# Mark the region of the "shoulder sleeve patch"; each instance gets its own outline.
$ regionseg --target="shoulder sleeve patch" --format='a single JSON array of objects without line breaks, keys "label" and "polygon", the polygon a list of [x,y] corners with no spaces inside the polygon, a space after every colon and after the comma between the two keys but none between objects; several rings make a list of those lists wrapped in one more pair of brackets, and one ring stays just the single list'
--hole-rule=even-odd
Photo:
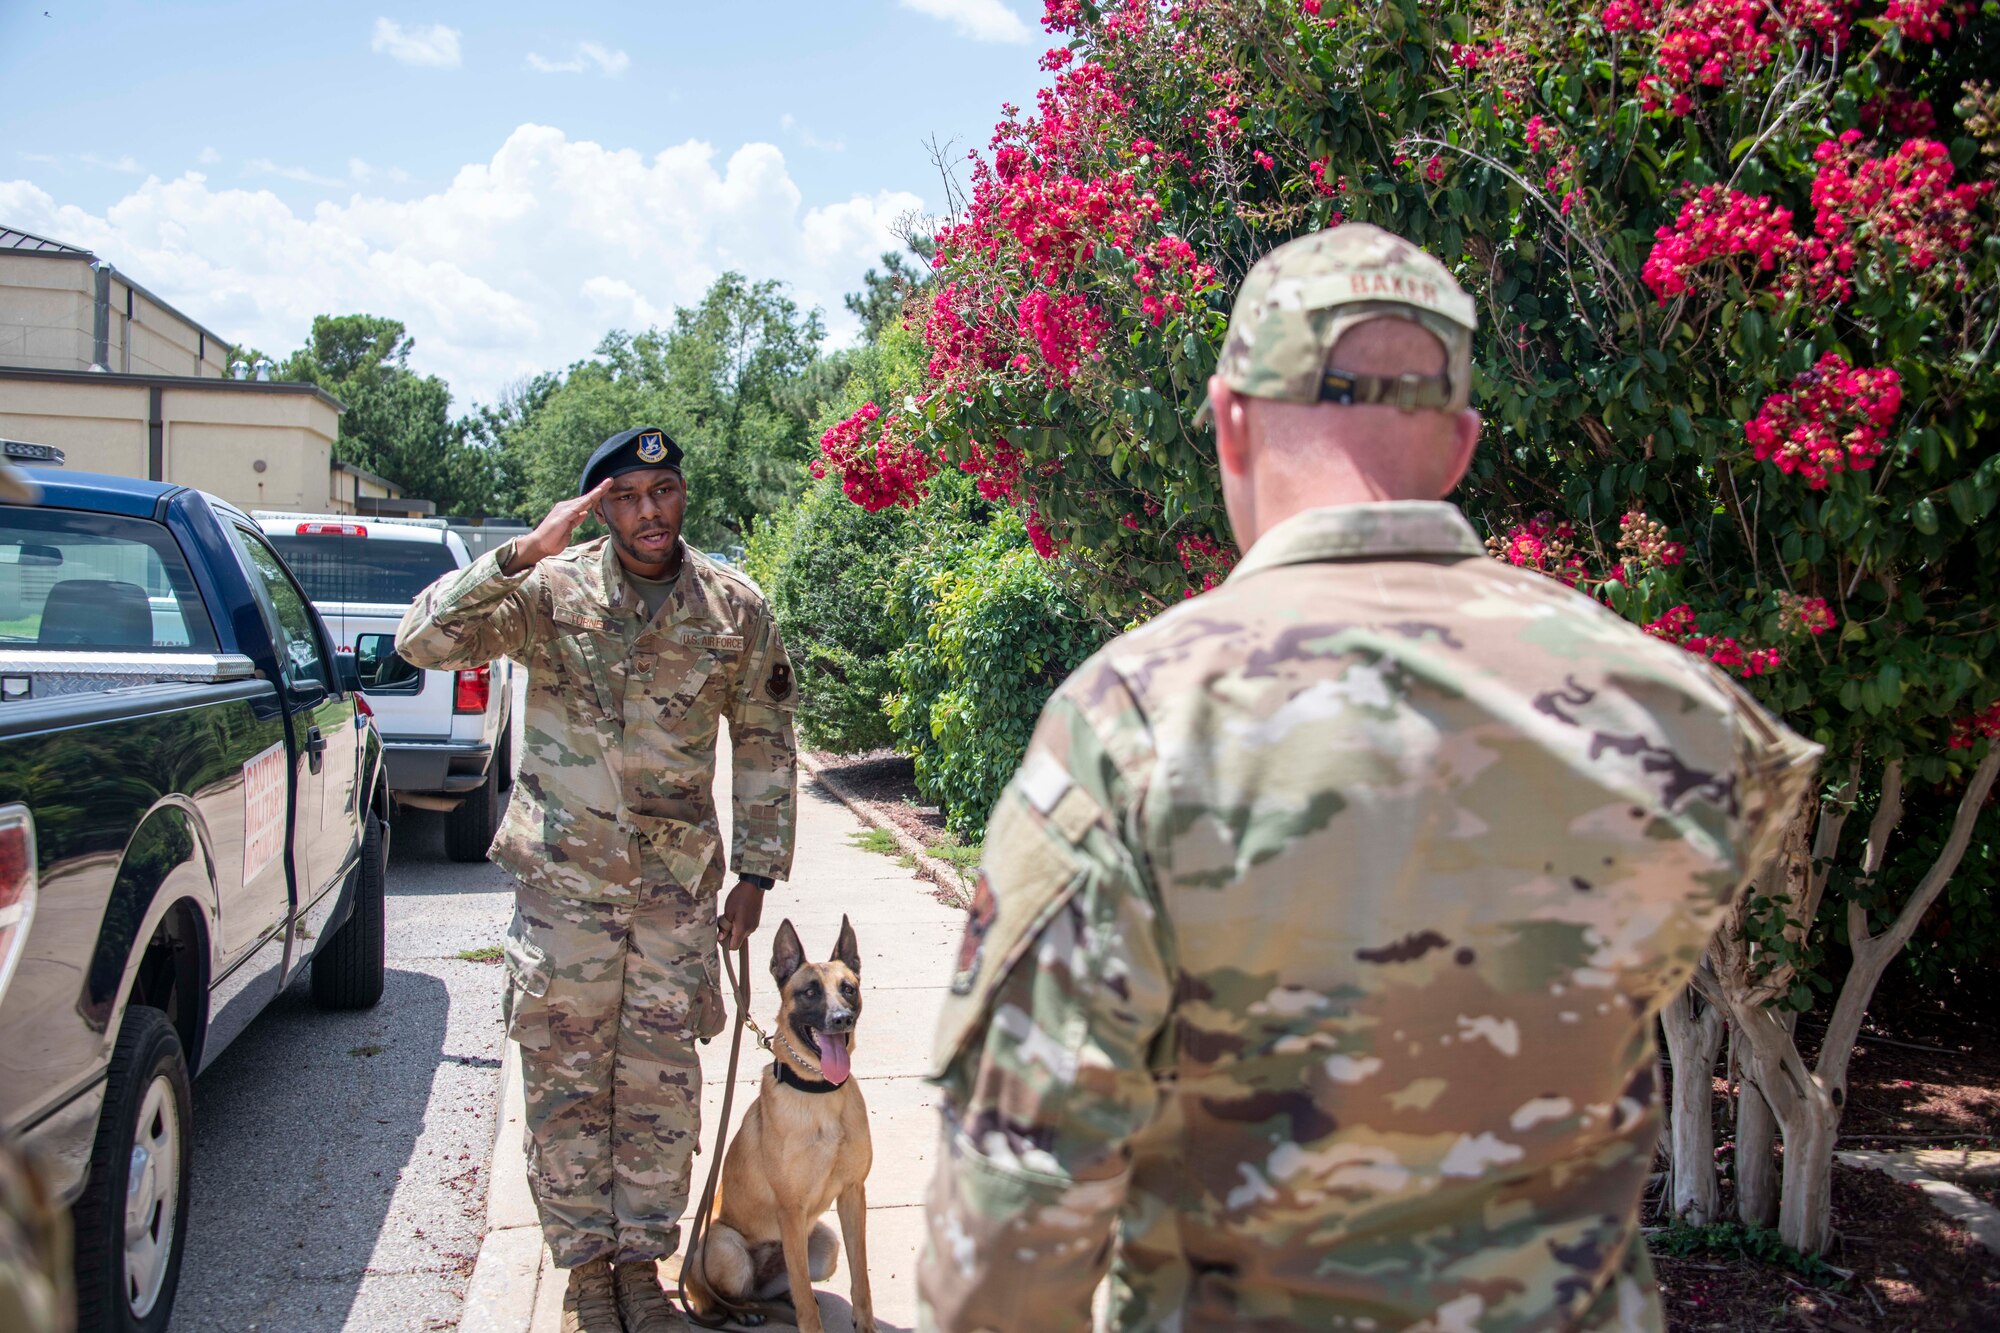
[{"label": "shoulder sleeve patch", "polygon": [[933,1077],[941,1077],[983,1023],[993,991],[1032,946],[1045,924],[1084,882],[1086,865],[1024,799],[1017,785],[1001,795],[988,830],[985,858],[967,918],[933,1050]]}]

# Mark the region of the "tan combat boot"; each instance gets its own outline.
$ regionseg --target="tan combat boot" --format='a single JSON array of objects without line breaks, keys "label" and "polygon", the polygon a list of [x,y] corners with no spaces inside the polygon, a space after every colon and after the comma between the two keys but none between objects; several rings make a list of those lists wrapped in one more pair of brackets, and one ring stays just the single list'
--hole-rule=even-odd
[{"label": "tan combat boot", "polygon": [[618,1301],[614,1291],[612,1269],[608,1259],[597,1259],[570,1270],[563,1306],[561,1333],[624,1333],[618,1310]]},{"label": "tan combat boot", "polygon": [[625,1333],[684,1333],[688,1326],[675,1312],[660,1284],[656,1260],[616,1264],[614,1274],[618,1310],[624,1322]]}]

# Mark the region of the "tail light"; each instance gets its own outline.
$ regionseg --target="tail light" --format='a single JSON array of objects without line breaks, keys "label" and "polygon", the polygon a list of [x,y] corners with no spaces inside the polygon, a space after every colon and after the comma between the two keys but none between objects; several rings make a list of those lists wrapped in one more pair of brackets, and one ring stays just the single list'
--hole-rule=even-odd
[{"label": "tail light", "polygon": [[24,805],[13,804],[0,808],[0,994],[4,994],[9,978],[23,950],[38,895],[35,828],[32,816]]},{"label": "tail light", "polygon": [[474,714],[486,712],[490,698],[491,686],[491,665],[484,665],[476,668],[457,671],[455,680],[454,713]]},{"label": "tail light", "polygon": [[372,708],[364,696],[358,692],[353,695],[358,714],[362,717],[371,719],[374,715]]},{"label": "tail light", "polygon": [[306,536],[340,536],[367,537],[367,529],[364,524],[316,521],[298,523],[295,535]]}]

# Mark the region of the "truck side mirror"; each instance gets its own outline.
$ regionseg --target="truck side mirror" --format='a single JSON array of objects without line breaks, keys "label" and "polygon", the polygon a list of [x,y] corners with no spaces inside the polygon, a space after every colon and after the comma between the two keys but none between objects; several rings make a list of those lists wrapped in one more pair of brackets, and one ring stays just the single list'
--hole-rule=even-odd
[{"label": "truck side mirror", "polygon": [[424,672],[396,653],[393,634],[371,633],[359,636],[355,644],[354,662],[360,689],[365,693],[414,695],[422,691]]}]

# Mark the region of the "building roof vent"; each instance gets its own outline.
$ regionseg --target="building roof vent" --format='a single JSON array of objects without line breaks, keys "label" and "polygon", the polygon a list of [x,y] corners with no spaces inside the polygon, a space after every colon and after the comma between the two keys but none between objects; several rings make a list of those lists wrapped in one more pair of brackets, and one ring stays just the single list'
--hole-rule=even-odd
[{"label": "building roof vent", "polygon": [[230,374],[232,379],[241,381],[249,379],[250,367],[247,361],[237,359],[230,362]]}]

